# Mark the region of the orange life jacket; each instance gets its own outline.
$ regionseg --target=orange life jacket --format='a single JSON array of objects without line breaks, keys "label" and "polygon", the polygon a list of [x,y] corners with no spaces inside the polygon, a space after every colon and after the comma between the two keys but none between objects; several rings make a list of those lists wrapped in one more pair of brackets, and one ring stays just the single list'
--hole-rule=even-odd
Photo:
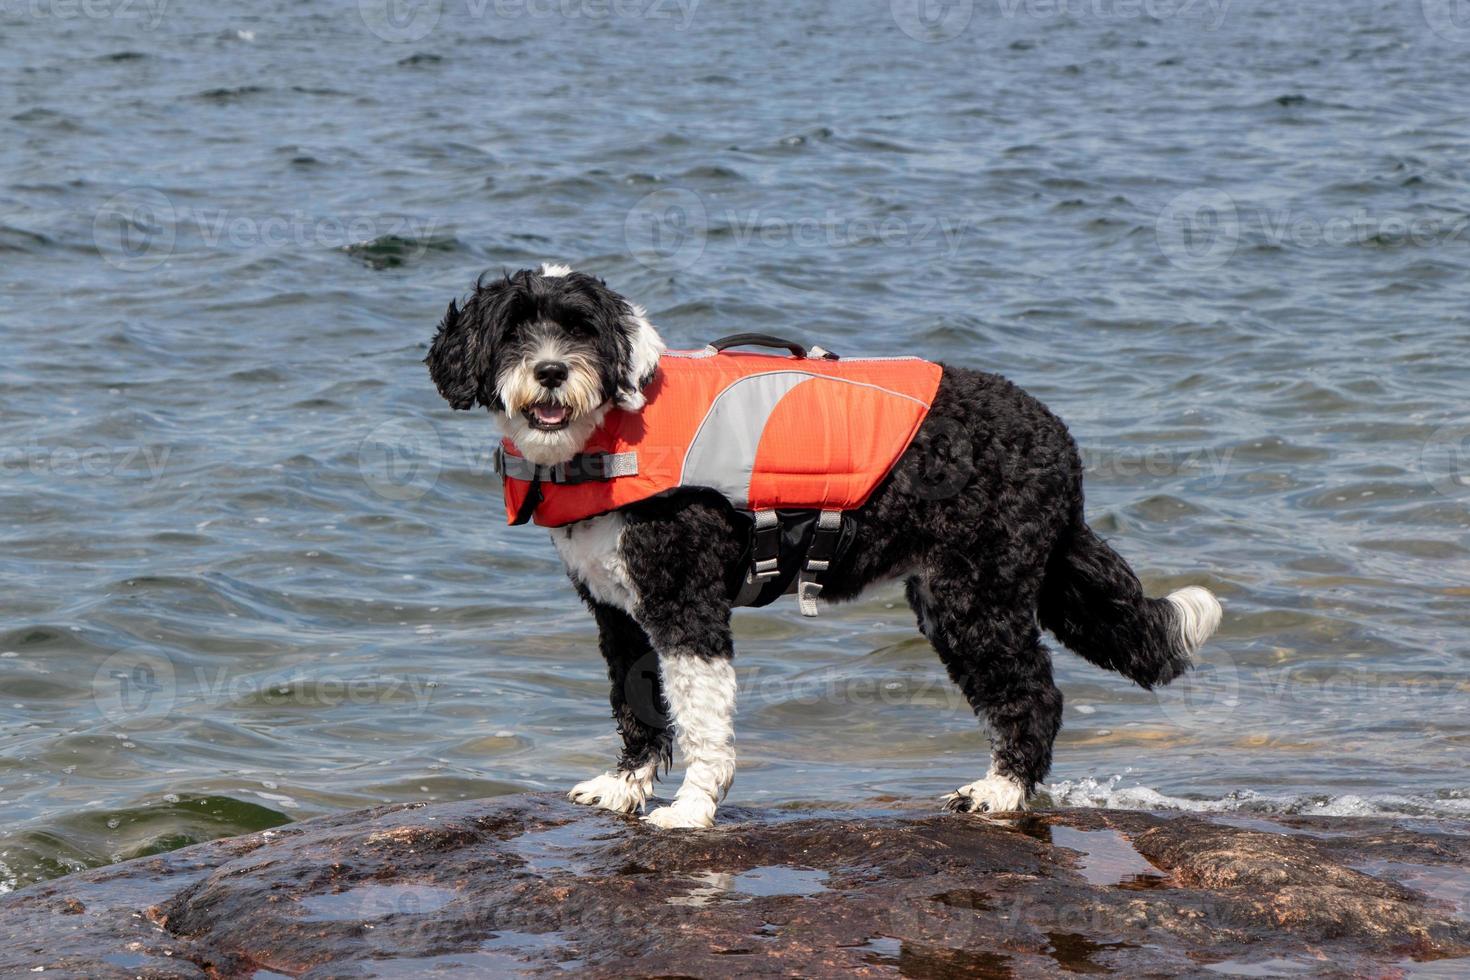
[{"label": "orange life jacket", "polygon": [[595,516],[680,488],[707,488],[721,493],[740,511],[790,510],[847,511],[861,506],[898,461],[927,414],[940,379],[940,365],[910,357],[838,359],[814,348],[815,357],[720,351],[713,344],[701,351],[665,351],[640,412],[611,407],[577,459],[558,467],[532,467],[506,439],[497,455],[509,523],[523,523],[532,513],[538,526],[557,527]]}]

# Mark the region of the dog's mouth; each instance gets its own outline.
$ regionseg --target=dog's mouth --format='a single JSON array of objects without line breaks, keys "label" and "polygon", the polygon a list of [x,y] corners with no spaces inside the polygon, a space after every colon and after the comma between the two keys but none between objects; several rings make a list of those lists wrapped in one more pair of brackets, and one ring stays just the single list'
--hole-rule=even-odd
[{"label": "dog's mouth", "polygon": [[567,406],[548,402],[542,402],[525,409],[522,414],[533,428],[542,431],[552,432],[564,429],[571,423],[571,411]]}]

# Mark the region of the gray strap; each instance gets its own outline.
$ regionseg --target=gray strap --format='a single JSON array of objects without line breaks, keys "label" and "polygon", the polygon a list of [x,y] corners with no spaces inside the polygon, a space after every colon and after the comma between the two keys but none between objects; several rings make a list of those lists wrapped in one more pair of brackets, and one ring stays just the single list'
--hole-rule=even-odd
[{"label": "gray strap", "polygon": [[538,471],[544,469],[539,467],[522,457],[511,455],[505,452],[503,447],[497,447],[494,457],[495,470],[500,476],[529,482],[545,475]]},{"label": "gray strap", "polygon": [[630,452],[603,455],[603,479],[610,479],[618,477],[637,475],[638,471],[637,453]]},{"label": "gray strap", "polygon": [[571,462],[549,467],[535,465],[522,457],[510,455],[500,446],[494,455],[495,469],[503,477],[526,481],[540,480],[545,483],[568,484],[605,480],[638,474],[637,452],[585,454],[575,457]]},{"label": "gray strap", "polygon": [[762,592],[766,583],[765,580],[748,571],[733,603],[734,607],[744,607],[752,605]]}]

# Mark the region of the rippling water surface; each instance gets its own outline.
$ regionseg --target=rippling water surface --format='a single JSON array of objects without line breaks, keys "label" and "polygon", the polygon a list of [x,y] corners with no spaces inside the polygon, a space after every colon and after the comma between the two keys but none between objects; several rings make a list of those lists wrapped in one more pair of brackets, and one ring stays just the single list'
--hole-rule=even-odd
[{"label": "rippling water surface", "polygon": [[[64,871],[342,808],[561,787],[602,769],[616,753],[593,631],[540,532],[504,528],[487,417],[448,412],[419,364],[437,315],[482,270],[566,259],[643,303],[676,347],[743,329],[795,334],[839,351],[912,352],[1005,373],[1045,399],[1071,424],[1090,461],[1089,518],[1135,563],[1152,591],[1202,582],[1225,598],[1226,623],[1198,673],[1155,697],[1058,651],[1067,709],[1050,796],[1070,804],[1462,815],[1470,814],[1470,230],[1470,31],[1433,0],[1152,5],[980,1],[934,9],[906,0],[860,3],[408,4],[384,21],[374,0],[251,5],[0,3],[0,611],[0,890]],[[977,726],[891,587],[803,622],[789,603],[737,616],[742,678],[736,799],[758,803],[938,795],[981,774],[986,750]]]}]

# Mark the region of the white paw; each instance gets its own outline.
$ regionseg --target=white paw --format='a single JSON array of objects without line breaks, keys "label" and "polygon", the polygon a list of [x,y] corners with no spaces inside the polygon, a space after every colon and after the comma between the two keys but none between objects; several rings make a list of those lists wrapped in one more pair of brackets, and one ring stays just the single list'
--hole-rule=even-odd
[{"label": "white paw", "polygon": [[962,812],[1007,812],[1022,811],[1026,809],[1026,792],[1021,783],[1011,777],[992,772],[982,779],[962,787],[943,798],[947,809]]},{"label": "white paw", "polygon": [[568,793],[568,797],[573,803],[596,806],[620,813],[630,813],[642,806],[652,790],[653,774],[652,766],[630,772],[608,772],[578,784]]},{"label": "white paw", "polygon": [[706,829],[713,826],[716,808],[713,801],[693,801],[686,799],[677,799],[673,804],[654,809],[643,818],[644,821],[664,829]]}]

